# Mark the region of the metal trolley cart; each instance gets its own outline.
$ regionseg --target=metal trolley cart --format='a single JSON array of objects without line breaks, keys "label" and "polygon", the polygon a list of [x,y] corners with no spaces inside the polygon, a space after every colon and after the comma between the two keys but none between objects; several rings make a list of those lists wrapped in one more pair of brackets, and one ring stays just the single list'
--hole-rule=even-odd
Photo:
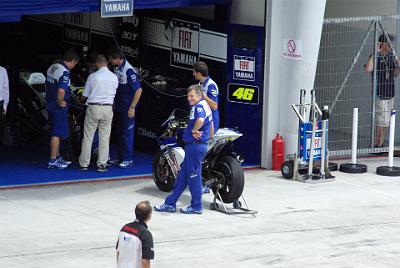
[{"label": "metal trolley cart", "polygon": [[[285,161],[281,167],[281,172],[284,178],[304,182],[325,182],[334,180],[334,176],[330,172],[337,170],[337,165],[333,163],[329,163],[328,158],[327,144],[328,138],[328,126],[329,112],[327,106],[321,111],[315,100],[315,91],[311,90],[311,103],[307,104],[305,102],[305,90],[301,90],[300,95],[300,104],[292,104],[292,108],[299,119],[298,144],[297,152],[289,156],[289,160]],[[310,119],[308,122],[305,116],[308,108],[310,109]]]}]

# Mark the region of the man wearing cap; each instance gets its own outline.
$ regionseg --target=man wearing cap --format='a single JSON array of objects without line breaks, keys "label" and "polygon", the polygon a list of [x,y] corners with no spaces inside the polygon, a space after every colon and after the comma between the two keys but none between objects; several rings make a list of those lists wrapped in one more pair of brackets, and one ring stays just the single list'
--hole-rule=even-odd
[{"label": "man wearing cap", "polygon": [[[376,91],[377,96],[375,104],[376,116],[376,130],[374,147],[383,147],[384,145],[385,131],[389,126],[391,111],[394,107],[395,85],[394,79],[399,73],[399,64],[391,48],[389,43],[393,38],[392,36],[383,34],[379,38],[378,51],[376,57],[377,61],[376,80],[377,84]],[[372,54],[364,68],[368,72],[373,72],[374,68],[374,58]]]}]

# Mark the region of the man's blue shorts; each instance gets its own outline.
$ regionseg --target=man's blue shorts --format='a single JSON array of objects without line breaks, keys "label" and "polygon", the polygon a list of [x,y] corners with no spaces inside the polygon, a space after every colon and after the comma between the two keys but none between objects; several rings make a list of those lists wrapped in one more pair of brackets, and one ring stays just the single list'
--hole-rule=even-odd
[{"label": "man's blue shorts", "polygon": [[64,139],[68,138],[69,134],[68,112],[68,110],[66,109],[55,109],[53,110],[48,110],[50,125],[51,125],[51,129],[50,136],[53,137],[58,137],[62,139]]}]

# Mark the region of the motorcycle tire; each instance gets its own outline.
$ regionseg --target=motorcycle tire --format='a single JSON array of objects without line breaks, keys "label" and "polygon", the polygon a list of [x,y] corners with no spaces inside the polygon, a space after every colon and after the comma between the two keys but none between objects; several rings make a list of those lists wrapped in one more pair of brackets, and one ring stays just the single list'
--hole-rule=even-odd
[{"label": "motorcycle tire", "polygon": [[[242,194],[244,187],[244,175],[243,170],[239,162],[234,158],[230,156],[223,156],[217,160],[215,168],[219,172],[223,173],[225,178],[225,182],[222,188],[218,192],[222,199],[222,202],[227,203],[232,203],[238,200]],[[215,187],[212,187],[215,196],[217,190]],[[218,195],[217,194],[217,198],[220,199]]]},{"label": "motorcycle tire", "polygon": [[164,192],[171,192],[173,188],[175,181],[175,180],[171,175],[165,178],[162,174],[162,169],[168,170],[167,171],[171,174],[171,172],[169,166],[168,166],[166,161],[163,163],[165,163],[163,167],[160,166],[160,160],[163,156],[163,152],[162,151],[158,151],[154,157],[153,159],[152,166],[152,176],[155,183],[159,190],[160,190]]}]

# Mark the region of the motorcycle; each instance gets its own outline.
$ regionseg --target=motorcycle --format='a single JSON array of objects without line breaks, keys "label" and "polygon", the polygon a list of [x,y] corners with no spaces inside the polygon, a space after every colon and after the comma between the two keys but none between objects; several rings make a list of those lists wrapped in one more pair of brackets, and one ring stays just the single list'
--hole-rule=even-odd
[{"label": "motorcycle", "polygon": [[[224,203],[232,203],[239,199],[242,194],[244,187],[244,174],[241,165],[244,159],[233,150],[233,141],[242,136],[241,132],[228,128],[220,128],[208,142],[208,150],[202,165],[202,177],[203,185],[207,185],[218,199]],[[172,191],[176,179],[185,156],[184,145],[182,138],[183,131],[187,126],[188,120],[188,116],[187,112],[181,109],[175,109],[166,121],[162,125],[157,140],[161,149],[156,154],[153,160],[152,167],[153,178],[156,185],[161,191],[168,192]]]},{"label": "motorcycle", "polygon": [[[14,114],[17,125],[17,131],[19,139],[19,143],[23,143],[43,145],[47,143],[49,139],[50,125],[49,116],[45,106],[45,98],[46,94],[45,87],[45,76],[41,73],[22,73],[21,75],[23,84],[19,85],[16,96],[17,109]],[[83,135],[83,131],[85,114],[85,106],[79,101],[83,91],[83,87],[71,87],[68,117],[70,134],[66,141],[66,145],[65,158],[77,164],[80,153]],[[95,146],[92,155],[92,160],[97,158],[97,150]]]},{"label": "motorcycle", "polygon": [[[66,155],[66,159],[78,165],[79,163],[79,156],[81,152],[81,147],[83,136],[85,113],[85,104],[81,103],[80,98],[83,92],[83,87],[71,87],[70,99],[69,108],[69,117],[68,115],[70,134],[66,141],[67,146]],[[97,134],[94,138],[92,149],[91,164],[95,164],[97,157]]]},{"label": "motorcycle", "polygon": [[48,114],[45,108],[45,76],[41,73],[21,73],[21,83],[16,86],[16,110],[12,113],[13,121],[17,122],[17,131],[19,139],[19,143],[36,144],[43,144],[48,141],[48,135],[50,128]]}]

